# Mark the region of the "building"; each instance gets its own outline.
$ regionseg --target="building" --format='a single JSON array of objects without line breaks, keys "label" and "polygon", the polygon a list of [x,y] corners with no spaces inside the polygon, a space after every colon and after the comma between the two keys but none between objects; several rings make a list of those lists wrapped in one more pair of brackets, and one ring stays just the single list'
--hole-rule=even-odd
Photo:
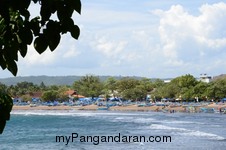
[{"label": "building", "polygon": [[164,81],[163,79],[164,83],[170,83],[171,81],[171,79],[164,79]]},{"label": "building", "polygon": [[66,91],[66,93],[67,94],[69,98],[85,98],[85,96],[81,95],[80,95],[74,90],[70,90]]},{"label": "building", "polygon": [[208,74],[200,74],[200,76],[199,81],[206,82],[204,83],[209,83],[212,79],[212,77],[207,75]]}]

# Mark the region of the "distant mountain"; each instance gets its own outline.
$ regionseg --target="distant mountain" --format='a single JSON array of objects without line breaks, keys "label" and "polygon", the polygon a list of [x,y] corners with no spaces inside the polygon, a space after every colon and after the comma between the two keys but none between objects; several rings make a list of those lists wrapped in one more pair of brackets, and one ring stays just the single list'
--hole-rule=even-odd
[{"label": "distant mountain", "polygon": [[222,75],[215,76],[213,77],[213,81],[219,79],[221,79],[226,78],[226,74],[220,74]]},{"label": "distant mountain", "polygon": [[[80,80],[82,76],[23,76],[25,77],[17,76],[19,77],[2,78],[0,79],[0,83],[2,83],[8,86],[11,85],[16,85],[17,83],[26,81],[27,82],[31,82],[35,84],[39,85],[43,82],[44,84],[48,86],[49,85],[71,85],[76,81]],[[120,79],[124,77],[125,76],[99,76],[100,80],[103,81],[110,77],[112,77],[116,79]],[[130,76],[132,77],[130,78],[140,79],[143,77]]]},{"label": "distant mountain", "polygon": [[35,84],[39,85],[43,82],[46,85],[72,85],[74,81],[78,80],[82,77],[78,76],[25,76],[23,77],[19,76],[17,77],[13,77],[0,79],[0,82],[9,86],[10,85],[16,85],[17,83],[26,81],[27,82],[31,82]]}]

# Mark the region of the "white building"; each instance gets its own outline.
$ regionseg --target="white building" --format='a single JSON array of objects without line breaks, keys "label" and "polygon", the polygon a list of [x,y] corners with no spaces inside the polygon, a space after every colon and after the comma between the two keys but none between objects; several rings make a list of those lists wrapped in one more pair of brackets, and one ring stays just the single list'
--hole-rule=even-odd
[{"label": "white building", "polygon": [[200,81],[208,83],[212,80],[212,77],[207,75],[208,74],[200,74],[199,82]]},{"label": "white building", "polygon": [[165,78],[164,83],[170,83],[171,81],[171,79],[166,79]]}]

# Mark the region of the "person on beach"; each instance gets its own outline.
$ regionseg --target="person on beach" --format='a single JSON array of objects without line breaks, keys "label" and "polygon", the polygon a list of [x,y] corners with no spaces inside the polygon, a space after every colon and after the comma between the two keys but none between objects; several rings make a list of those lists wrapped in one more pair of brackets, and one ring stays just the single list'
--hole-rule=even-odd
[{"label": "person on beach", "polygon": [[219,111],[221,115],[223,112],[221,107],[219,107]]},{"label": "person on beach", "polygon": [[157,107],[156,110],[157,113],[159,111],[159,107]]}]

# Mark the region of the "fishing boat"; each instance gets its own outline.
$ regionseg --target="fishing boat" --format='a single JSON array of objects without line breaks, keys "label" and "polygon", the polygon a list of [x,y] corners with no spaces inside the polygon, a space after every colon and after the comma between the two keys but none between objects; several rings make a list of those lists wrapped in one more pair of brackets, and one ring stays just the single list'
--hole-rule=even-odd
[{"label": "fishing boat", "polygon": [[215,109],[213,108],[207,108],[201,107],[200,110],[201,112],[208,113],[215,113]]},{"label": "fishing boat", "polygon": [[97,110],[108,110],[109,107],[98,107]]}]

